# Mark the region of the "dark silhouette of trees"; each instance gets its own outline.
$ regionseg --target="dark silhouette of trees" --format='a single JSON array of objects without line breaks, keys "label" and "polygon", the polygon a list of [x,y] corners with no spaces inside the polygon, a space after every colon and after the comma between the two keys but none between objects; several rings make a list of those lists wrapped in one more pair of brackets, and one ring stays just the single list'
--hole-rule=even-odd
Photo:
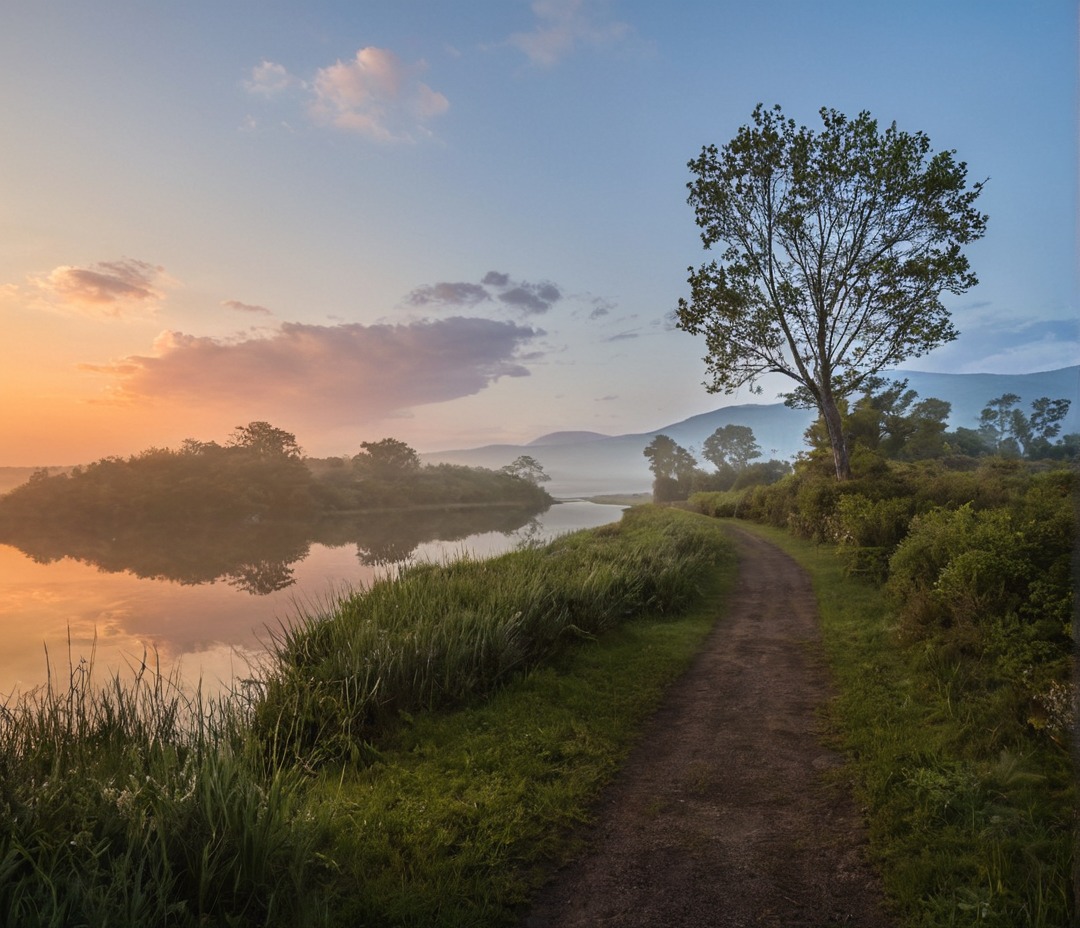
[{"label": "dark silhouette of trees", "polygon": [[551,479],[549,475],[545,473],[543,467],[536,459],[529,455],[521,455],[510,464],[501,468],[501,472],[517,479],[524,480],[533,484],[538,484],[547,482]]}]

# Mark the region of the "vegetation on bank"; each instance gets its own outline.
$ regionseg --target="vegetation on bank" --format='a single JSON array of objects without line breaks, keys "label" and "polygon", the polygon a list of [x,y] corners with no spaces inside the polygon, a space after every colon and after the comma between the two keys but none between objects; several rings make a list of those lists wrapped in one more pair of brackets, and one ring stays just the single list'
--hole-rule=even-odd
[{"label": "vegetation on bank", "polygon": [[733,561],[719,526],[686,513],[641,509],[614,525],[491,560],[416,569],[397,581],[383,581],[281,635],[265,672],[213,704],[186,701],[175,684],[146,669],[133,683],[115,679],[98,688],[86,663],[69,668],[69,677],[0,708],[0,913],[19,925],[276,925],[355,924],[358,917],[382,924],[492,924],[508,921],[541,864],[566,850],[565,827],[579,817],[628,744],[631,732],[690,655],[716,612],[679,619]]},{"label": "vegetation on bank", "polygon": [[1072,680],[1077,479],[1075,470],[1000,458],[987,459],[971,469],[954,470],[941,461],[899,463],[866,454],[854,456],[866,469],[839,483],[826,462],[804,461],[793,475],[773,485],[691,496],[690,507],[710,515],[735,516],[786,531],[769,536],[790,547],[814,575],[831,664],[840,692],[833,714],[870,817],[872,840],[888,890],[911,926],[1053,926],[1069,924],[1076,913],[1071,874],[1077,829],[1073,751],[1076,695]]},{"label": "vegetation on bank", "polygon": [[0,538],[31,529],[38,532],[53,526],[108,535],[118,529],[201,524],[237,525],[270,520],[312,520],[335,513],[404,506],[520,505],[542,510],[553,501],[539,484],[546,478],[541,467],[521,466],[521,459],[498,471],[451,465],[423,466],[415,450],[394,438],[362,443],[360,452],[352,458],[306,459],[293,435],[262,421],[238,427],[227,445],[187,439],[178,450],[152,448],[127,458],[109,457],[65,473],[49,474],[46,468],[35,472],[27,482],[0,497]]},{"label": "vegetation on bank", "polygon": [[[850,466],[846,479],[885,470],[888,462],[935,461],[950,470],[971,470],[990,458],[1062,464],[1080,457],[1080,433],[1060,434],[1071,400],[1041,397],[1030,403],[1030,412],[1024,412],[1019,395],[1008,393],[989,401],[980,414],[976,429],[961,427],[949,430],[950,403],[934,397],[920,400],[917,392],[907,387],[908,380],[892,381],[872,377],[863,393],[852,402],[841,400],[838,404],[846,446],[844,456]],[[700,466],[695,454],[661,433],[644,449],[653,477],[654,502],[685,501],[692,493],[719,493],[775,483],[793,472],[788,461],[755,461],[763,455],[751,428],[731,423],[719,428],[704,441],[700,455],[715,468],[710,473]],[[834,464],[834,451],[824,422],[820,417],[804,433],[808,449],[800,458],[801,466],[823,471]]]}]

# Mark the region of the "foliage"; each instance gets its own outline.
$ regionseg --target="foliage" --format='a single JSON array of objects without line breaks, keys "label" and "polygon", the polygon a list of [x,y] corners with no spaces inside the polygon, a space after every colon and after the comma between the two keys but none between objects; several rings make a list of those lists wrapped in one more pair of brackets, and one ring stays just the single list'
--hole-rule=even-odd
[{"label": "foliage", "polygon": [[843,421],[850,448],[858,445],[896,460],[920,460],[943,456],[946,449],[945,437],[951,404],[936,398],[929,398],[916,402],[919,393],[907,388],[907,380],[887,382],[875,378],[855,403],[850,414]]},{"label": "foliage", "polygon": [[109,685],[97,688],[89,661],[71,668],[66,687],[53,684],[0,707],[0,921],[29,928],[78,925],[143,926],[311,925],[320,922],[326,871],[319,854],[329,845],[327,824],[302,807],[303,779],[301,771],[269,767],[245,746],[246,716],[242,700],[209,704],[183,695],[176,680],[167,680],[144,664],[131,681],[114,677]]},{"label": "foliage", "polygon": [[[245,426],[237,426],[230,441],[230,446],[248,450],[261,457],[268,458],[276,458],[301,459],[302,450],[297,443],[295,436],[264,421],[254,421]],[[193,447],[194,440],[189,439],[184,442],[186,447]],[[199,450],[210,450],[212,445],[203,445]]]},{"label": "foliage", "polygon": [[545,473],[541,464],[534,457],[527,455],[521,455],[510,464],[501,468],[501,472],[515,478],[536,484],[550,481],[550,476]]},{"label": "foliage", "polygon": [[331,614],[308,615],[276,636],[265,691],[257,712],[258,730],[279,756],[296,756],[306,764],[325,757],[361,759],[371,741],[394,727],[403,712],[460,704],[489,692],[583,636],[591,636],[645,611],[675,612],[694,597],[695,583],[719,555],[711,525],[684,512],[632,509],[615,526],[562,537],[546,548],[529,548],[487,561],[460,560],[443,566],[419,565],[406,569],[395,580],[376,583],[339,604]]},{"label": "foliage", "polygon": [[386,438],[376,442],[361,442],[362,450],[353,459],[353,466],[360,476],[378,480],[387,480],[404,479],[419,470],[421,462],[418,453],[405,443],[393,438]]},{"label": "foliage", "polygon": [[1047,457],[1053,453],[1054,440],[1060,433],[1062,421],[1067,414],[1072,401],[1065,399],[1038,398],[1032,402],[1030,417],[1016,406],[1021,400],[1018,394],[1007,393],[989,401],[981,413],[979,423],[979,433],[986,445],[995,453],[1011,456],[1023,456],[1028,458]]},{"label": "foliage", "polygon": [[34,473],[29,481],[0,497],[0,536],[26,549],[50,545],[58,531],[76,538],[74,556],[94,548],[106,550],[115,539],[163,526],[184,526],[189,534],[213,529],[229,532],[270,521],[314,523],[320,517],[351,510],[415,506],[513,505],[542,511],[552,500],[534,481],[518,479],[507,473],[452,465],[421,466],[418,454],[405,443],[392,439],[363,443],[351,469],[339,459],[316,461],[302,459],[294,435],[260,421],[237,429],[228,447],[187,438],[179,451],[153,448],[127,458],[106,458],[66,474],[49,475],[44,469]]},{"label": "foliage", "polygon": [[761,456],[761,451],[755,439],[753,431],[750,427],[733,424],[728,424],[717,429],[704,441],[702,455],[718,469],[730,467],[737,471],[745,469],[752,460]]},{"label": "foliage", "polygon": [[63,525],[110,535],[123,528],[164,524],[186,526],[198,523],[238,523],[258,521],[273,516],[279,518],[301,518],[310,516],[316,508],[311,493],[311,476],[303,461],[291,453],[269,453],[262,444],[235,444],[225,448],[213,443],[194,445],[188,441],[180,452],[152,448],[126,459],[109,457],[68,473],[42,477],[22,485],[0,498],[0,520],[6,527]]},{"label": "foliage", "polygon": [[[1068,752],[1046,734],[1052,712],[1067,718],[1064,682],[1051,683],[1038,705],[1046,705],[1045,722],[1025,724],[1010,707],[1016,685],[1024,686],[1023,672],[1008,681],[990,671],[992,663],[954,652],[935,637],[900,639],[894,632],[895,615],[884,590],[845,575],[830,548],[810,545],[774,531],[768,536],[789,550],[813,574],[830,668],[840,692],[828,709],[832,728],[847,753],[850,775],[869,818],[872,849],[901,924],[922,928],[950,925],[959,928],[1051,928],[1074,923],[1077,905],[1071,889],[1075,788]],[[1020,508],[1030,513],[1061,509],[1056,477],[1039,486]],[[998,518],[988,509],[978,511],[986,528]]]},{"label": "foliage", "polygon": [[[851,404],[844,399],[837,403],[850,455],[862,457],[861,466],[854,469],[866,471],[866,461],[874,458],[905,461],[941,459],[954,455],[973,457],[1003,456],[1033,459],[1061,459],[1073,456],[1080,436],[1059,436],[1061,424],[1071,404],[1069,400],[1041,397],[1032,402],[1030,417],[1017,407],[1021,397],[1010,393],[989,401],[981,413],[978,430],[960,427],[950,432],[946,427],[952,404],[934,397],[919,400],[917,392],[908,388],[906,380],[888,382],[880,378],[871,378],[862,394]],[[805,436],[809,449],[806,456],[824,470],[826,460],[831,465],[831,446],[826,422],[820,416],[806,431]]]},{"label": "foliage", "polygon": [[649,461],[649,466],[654,478],[654,501],[661,502],[686,498],[690,490],[697,463],[693,455],[667,435],[660,434],[655,436],[642,452]]},{"label": "foliage", "polygon": [[678,327],[706,338],[709,390],[730,392],[766,373],[781,373],[795,382],[790,402],[819,409],[826,422],[838,479],[848,479],[850,470],[837,402],[858,392],[871,376],[907,358],[919,356],[956,336],[940,297],[943,292],[962,293],[977,282],[960,248],[984,235],[987,220],[973,206],[983,184],[966,187],[966,165],[947,151],[932,155],[926,134],[900,132],[894,124],[883,131],[866,111],[851,120],[834,110],[821,109],[822,131],[818,134],[785,118],[779,107],[756,107],[752,126],[745,126],[721,149],[708,145],[689,166],[696,178],[687,185],[704,246],[723,245],[721,258],[690,272],[691,299],[679,299]]}]

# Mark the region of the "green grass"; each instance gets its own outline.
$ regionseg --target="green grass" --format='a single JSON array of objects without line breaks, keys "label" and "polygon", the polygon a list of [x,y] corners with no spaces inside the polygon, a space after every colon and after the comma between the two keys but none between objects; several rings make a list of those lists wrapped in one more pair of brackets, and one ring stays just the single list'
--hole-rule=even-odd
[{"label": "green grass", "polygon": [[402,714],[466,704],[559,654],[563,650],[645,612],[674,614],[692,602],[702,581],[722,551],[715,523],[683,512],[644,508],[628,511],[619,523],[562,537],[549,545],[528,548],[488,560],[461,559],[445,565],[422,565],[408,569],[392,582],[378,582],[325,613],[305,616],[277,638],[256,716],[257,732],[272,745],[275,756],[313,765],[327,759],[361,762],[372,745],[395,727]]},{"label": "green grass", "polygon": [[455,712],[423,715],[401,729],[369,768],[323,779],[322,794],[335,811],[338,839],[333,855],[339,868],[334,895],[345,903],[334,924],[396,926],[491,926],[515,924],[522,905],[548,872],[576,849],[576,827],[589,818],[596,796],[615,771],[666,688],[683,671],[721,611],[726,582],[733,574],[733,562],[712,583],[709,597],[689,614],[677,619],[649,617],[633,621],[503,689],[484,705]]},{"label": "green grass", "polygon": [[645,508],[612,525],[484,563],[471,561],[410,570],[401,581],[381,583],[284,633],[264,675],[223,699],[207,703],[148,666],[132,680],[95,681],[92,658],[33,694],[0,704],[0,923],[24,926],[127,926],[484,925],[507,921],[543,872],[573,847],[573,832],[662,692],[688,662],[717,615],[723,584],[734,572],[734,560],[721,526],[700,516]]},{"label": "green grass", "polygon": [[146,666],[131,680],[112,679],[102,687],[95,682],[92,659],[70,666],[66,686],[55,683],[0,707],[0,923],[27,928],[94,926],[268,924],[309,925],[318,917],[318,903],[303,888],[322,868],[316,852],[328,832],[302,805],[307,785],[298,770],[268,768],[251,748],[243,705],[226,700],[209,704],[183,694],[177,682]]},{"label": "green grass", "polygon": [[838,695],[828,711],[836,737],[848,755],[853,786],[867,808],[872,846],[890,898],[908,928],[955,926],[1055,928],[1072,923],[1075,913],[1071,876],[1075,825],[1073,775],[1068,754],[1035,731],[1002,735],[1001,699],[989,698],[964,678],[979,669],[935,647],[933,640],[901,645],[882,589],[848,576],[835,548],[798,540],[776,529],[742,525],[787,550],[811,573],[821,612],[825,647]]}]

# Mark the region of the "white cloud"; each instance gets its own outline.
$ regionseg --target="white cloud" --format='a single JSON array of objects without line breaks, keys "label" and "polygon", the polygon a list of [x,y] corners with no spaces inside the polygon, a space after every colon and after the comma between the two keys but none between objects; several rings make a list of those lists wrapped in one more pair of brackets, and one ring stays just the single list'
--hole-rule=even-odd
[{"label": "white cloud", "polygon": [[958,373],[999,373],[1018,374],[1058,369],[1075,365],[1080,361],[1080,323],[1075,319],[1026,319],[1022,313],[1007,313],[988,308],[988,304],[975,304],[956,314],[954,320],[962,330],[959,338],[934,350],[924,357],[907,362],[904,366],[914,369]]},{"label": "white cloud", "polygon": [[110,378],[112,402],[176,401],[188,407],[212,407],[258,418],[294,418],[327,427],[354,424],[393,416],[412,407],[447,401],[480,392],[500,378],[528,376],[521,347],[542,335],[542,331],[510,322],[455,316],[449,319],[401,324],[320,326],[286,322],[271,336],[225,340],[165,331],[155,341],[151,355],[127,357],[105,365],[85,365],[81,368]]},{"label": "white cloud", "polygon": [[260,64],[252,69],[250,76],[244,83],[245,88],[252,93],[268,97],[275,96],[287,89],[300,83],[284,66],[264,59]]},{"label": "white cloud", "polygon": [[538,23],[532,31],[513,34],[508,41],[525,53],[534,64],[550,67],[581,45],[603,46],[624,40],[631,30],[628,25],[611,17],[603,0],[536,0],[531,4]]}]

